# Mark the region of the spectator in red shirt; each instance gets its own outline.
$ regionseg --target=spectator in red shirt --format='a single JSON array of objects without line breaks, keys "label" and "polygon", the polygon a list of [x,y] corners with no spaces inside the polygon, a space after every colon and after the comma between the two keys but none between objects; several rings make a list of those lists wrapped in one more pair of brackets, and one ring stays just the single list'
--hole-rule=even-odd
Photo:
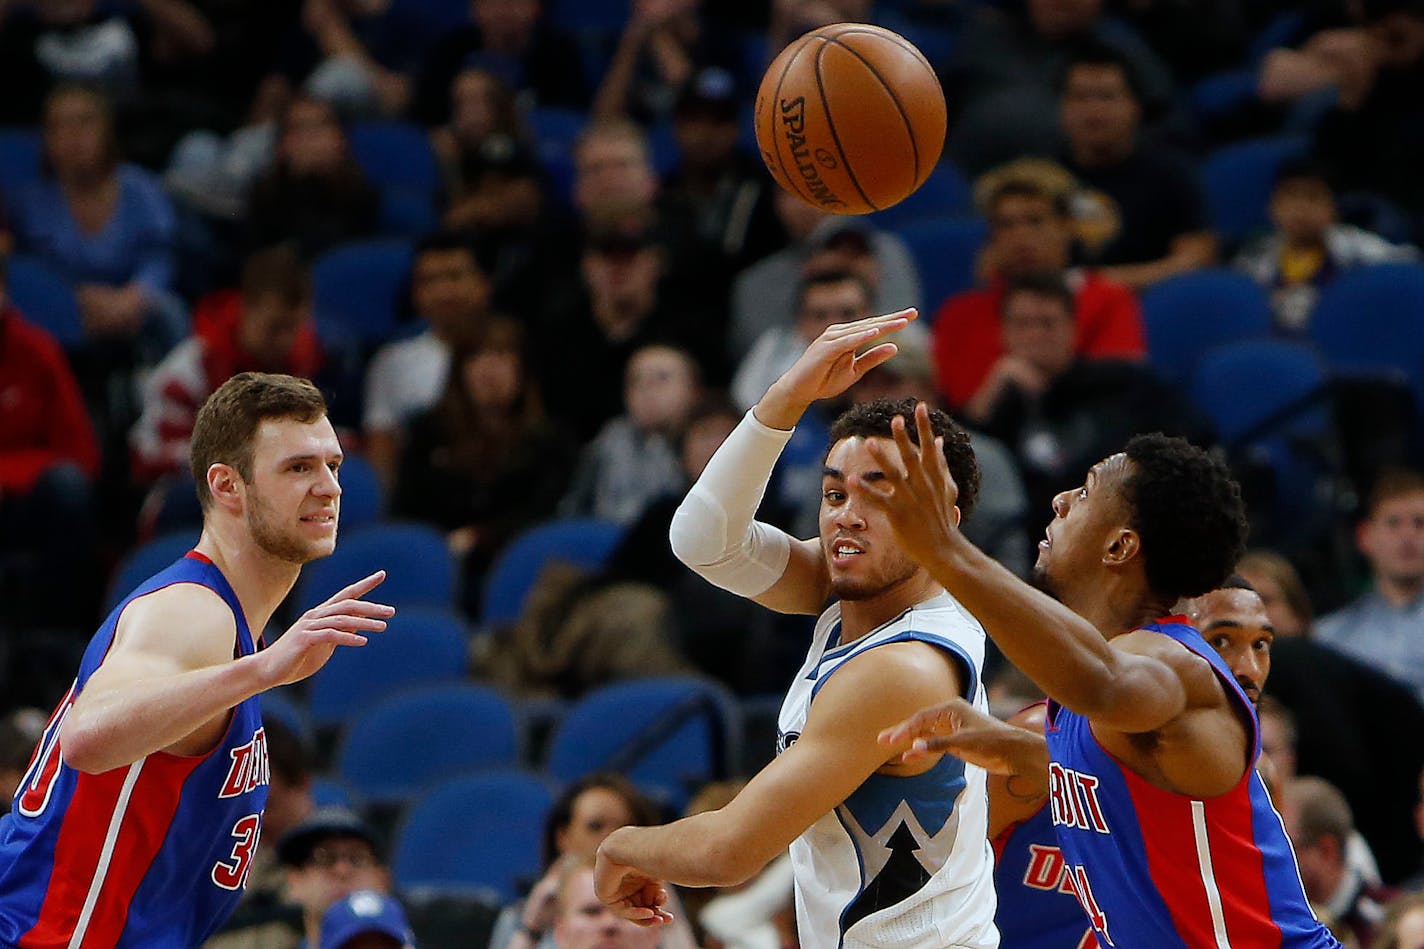
[{"label": "spectator in red shirt", "polygon": [[100,468],[100,453],[89,415],[64,352],[46,331],[26,321],[6,298],[3,261],[0,257],[0,567],[7,585],[5,614],[21,622],[51,626],[90,621],[96,593],[93,483]]},{"label": "spectator in red shirt", "polygon": [[[970,402],[993,373],[1004,354],[999,313],[1006,278],[1044,270],[1063,270],[1069,263],[1074,232],[1069,208],[1073,179],[1057,165],[1034,158],[1008,164],[983,175],[976,187],[979,206],[989,220],[989,237],[981,267],[989,277],[987,286],[953,295],[940,307],[933,326],[933,351],[938,387],[952,407],[959,408]],[[1094,269],[1069,269],[1068,280],[1075,297],[1075,354],[1090,357],[1141,358],[1146,351],[1139,304],[1131,290],[1110,280]]]}]

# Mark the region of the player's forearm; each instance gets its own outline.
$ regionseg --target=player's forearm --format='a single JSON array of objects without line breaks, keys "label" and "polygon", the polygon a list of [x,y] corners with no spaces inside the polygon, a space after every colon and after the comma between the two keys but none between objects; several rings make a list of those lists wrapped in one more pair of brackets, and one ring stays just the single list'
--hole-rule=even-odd
[{"label": "player's forearm", "polygon": [[599,850],[610,862],[635,867],[642,872],[671,884],[696,887],[717,887],[738,885],[755,875],[770,858],[757,855],[751,842],[740,840],[726,828],[719,812],[708,812],[657,827],[625,827],[616,831],[603,842]]},{"label": "player's forearm", "polygon": [[940,554],[927,564],[934,579],[947,589],[981,624],[1007,659],[1060,704],[1086,715],[1099,706],[1112,687],[1117,661],[1105,638],[1092,624],[1053,598],[1028,585],[976,547],[956,531],[941,546]]},{"label": "player's forearm", "polygon": [[786,391],[779,381],[767,390],[753,408],[753,413],[757,420],[770,428],[788,431],[794,428],[811,404],[797,398]]},{"label": "player's forearm", "polygon": [[[248,656],[222,665],[132,682],[81,694],[65,718],[61,734],[61,751],[65,761],[78,770],[95,774],[130,764],[149,754],[175,745],[229,712],[236,704],[266,688],[256,656]],[[184,749],[183,753],[200,753],[206,749]]]}]

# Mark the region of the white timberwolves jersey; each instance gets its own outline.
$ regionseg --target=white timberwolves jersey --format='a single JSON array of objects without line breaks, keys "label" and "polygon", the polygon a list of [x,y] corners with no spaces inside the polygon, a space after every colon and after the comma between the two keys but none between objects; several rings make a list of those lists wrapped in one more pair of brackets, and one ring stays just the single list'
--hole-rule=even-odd
[{"label": "white timberwolves jersey", "polygon": [[[791,843],[800,940],[805,949],[888,947],[899,949],[993,949],[1000,944],[993,920],[996,906],[991,845],[987,840],[987,790],[984,770],[946,755],[929,772],[909,777],[874,774],[845,800]],[[818,690],[843,663],[880,645],[913,640],[935,645],[956,657],[975,708],[988,710],[981,679],[985,642],[983,628],[947,592],[919,604],[849,645],[839,645],[841,607],[835,603],[819,618],[810,652],[782,706],[778,726],[778,753],[798,739]]]}]

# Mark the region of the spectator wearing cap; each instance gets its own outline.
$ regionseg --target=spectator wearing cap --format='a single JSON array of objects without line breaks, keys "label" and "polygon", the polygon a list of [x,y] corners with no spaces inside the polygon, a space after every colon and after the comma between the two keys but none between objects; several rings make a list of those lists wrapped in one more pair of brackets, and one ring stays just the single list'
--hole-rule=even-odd
[{"label": "spectator wearing cap", "polygon": [[403,909],[396,899],[384,893],[372,890],[358,890],[337,901],[326,912],[322,920],[320,949],[415,949],[415,938]]},{"label": "spectator wearing cap", "polygon": [[772,195],[774,188],[760,162],[739,147],[739,98],[731,72],[715,67],[699,70],[685,86],[674,109],[672,126],[678,150],[678,163],[666,183],[666,192],[691,208],[699,235],[738,270],[786,245],[787,234],[774,210]]},{"label": "spectator wearing cap", "polygon": [[809,271],[836,267],[858,269],[871,288],[870,312],[885,313],[917,305],[924,313],[932,301],[922,300],[919,277],[908,249],[899,236],[879,230],[864,218],[827,214],[777,187],[774,192],[774,209],[791,241],[787,246],[749,266],[737,276],[732,288],[731,326],[728,343],[733,360],[743,359],[763,332],[773,327],[790,327],[795,321],[798,285]]},{"label": "spectator wearing cap", "polygon": [[[1000,370],[1005,351],[1000,314],[1006,280],[1021,274],[1047,270],[1062,271],[1069,266],[1074,239],[1069,200],[1076,185],[1071,175],[1052,162],[1025,158],[987,173],[975,184],[976,203],[988,220],[989,238],[980,260],[988,285],[953,295],[940,305],[933,326],[933,354],[940,391],[952,407],[959,409],[970,403]],[[1139,359],[1145,354],[1145,341],[1139,305],[1132,291],[1092,268],[1068,269],[1066,278],[1073,295],[1073,351],[1085,357]]]},{"label": "spectator wearing cap", "polygon": [[327,946],[323,938],[323,918],[334,903],[361,889],[385,893],[390,889],[389,872],[380,855],[373,830],[350,810],[338,807],[325,807],[314,810],[307,819],[288,832],[278,843],[278,857],[287,870],[287,892],[289,901],[301,907],[306,948]]}]

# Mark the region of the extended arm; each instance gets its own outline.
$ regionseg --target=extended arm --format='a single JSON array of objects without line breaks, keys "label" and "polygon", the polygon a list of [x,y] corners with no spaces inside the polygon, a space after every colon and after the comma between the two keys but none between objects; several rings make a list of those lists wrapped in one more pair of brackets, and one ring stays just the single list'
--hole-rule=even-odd
[{"label": "extended arm", "polygon": [[922,449],[910,442],[903,418],[894,421],[895,449],[870,441],[868,448],[885,469],[884,480],[863,486],[868,497],[884,509],[902,547],[977,618],[1007,658],[1059,703],[1107,728],[1128,733],[1151,732],[1169,722],[1187,708],[1187,692],[1179,670],[1156,654],[1141,655],[1111,646],[1092,624],[1053,598],[1027,584],[979,550],[960,533],[952,512],[958,493],[930,428],[927,408],[922,402],[915,411]]},{"label": "extended arm", "polygon": [[[840,394],[872,368],[895,355],[895,345],[880,341],[915,318],[914,309],[829,327],[770,388],[717,451],[674,515],[669,538],[677,558],[710,582],[779,612],[811,614],[822,610],[829,593],[829,576],[817,540],[796,541],[777,528],[753,520],[773,469],[797,422],[813,402]],[[856,350],[873,343],[864,353]]]},{"label": "extended arm", "polygon": [[[879,732],[929,700],[940,701],[960,690],[959,675],[948,658],[923,643],[902,643],[878,647],[843,665],[814,699],[804,730],[794,744],[758,773],[734,800],[720,810],[700,814],[660,827],[625,827],[606,838],[599,850],[597,884],[600,897],[612,904],[655,879],[693,887],[737,885],[754,875],[810,826],[841,803],[873,773],[898,759],[906,744],[888,747],[878,742]],[[928,770],[939,758],[923,758],[908,774]]]},{"label": "extended arm", "polygon": [[272,648],[234,660],[235,625],[230,612],[216,593],[195,584],[177,584],[133,601],[122,616],[110,652],[86,684],[66,716],[60,733],[63,759],[77,770],[96,773],[127,765],[158,750],[187,755],[206,753],[220,737],[229,711],[241,701],[264,690],[309,676],[325,663],[337,645],[360,645],[366,641],[359,631],[380,631],[393,608],[357,599],[385,578],[382,572],[349,587],[307,613]]}]

